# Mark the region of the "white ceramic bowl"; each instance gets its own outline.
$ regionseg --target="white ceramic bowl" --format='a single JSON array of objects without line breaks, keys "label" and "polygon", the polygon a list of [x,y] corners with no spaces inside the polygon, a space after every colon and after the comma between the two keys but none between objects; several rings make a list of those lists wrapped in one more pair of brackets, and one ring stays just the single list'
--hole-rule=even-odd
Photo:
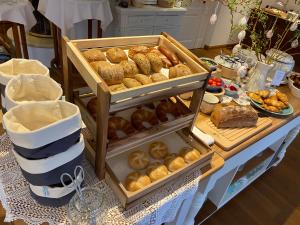
[{"label": "white ceramic bowl", "polygon": [[205,93],[200,107],[201,112],[205,113],[206,114],[211,114],[216,104],[219,103],[219,98],[214,95],[210,93]]}]

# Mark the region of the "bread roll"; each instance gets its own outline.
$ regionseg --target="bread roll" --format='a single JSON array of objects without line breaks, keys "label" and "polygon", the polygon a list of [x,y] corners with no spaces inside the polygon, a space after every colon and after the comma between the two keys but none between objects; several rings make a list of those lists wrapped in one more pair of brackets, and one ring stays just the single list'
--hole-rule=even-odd
[{"label": "bread roll", "polygon": [[146,75],[141,74],[137,74],[133,77],[142,84],[145,85],[152,83],[152,81],[150,77]]},{"label": "bread roll", "polygon": [[142,174],[138,172],[133,172],[129,174],[128,174],[125,181],[125,186],[127,190],[133,192],[143,188],[150,184],[151,182],[150,178],[146,175]]},{"label": "bread roll", "polygon": [[154,72],[159,73],[163,66],[163,63],[161,59],[156,53],[150,53],[152,52],[148,53],[147,52],[146,56],[148,59],[151,65],[151,68]]},{"label": "bread roll", "polygon": [[170,60],[163,54],[157,49],[153,47],[149,49],[149,52],[156,53],[161,58],[163,65],[164,68],[169,68],[173,66]]},{"label": "bread roll", "polygon": [[84,57],[85,57],[88,62],[102,61],[106,61],[106,58],[103,52],[99,49],[90,49],[88,50],[87,50],[82,53]]},{"label": "bread roll", "polygon": [[97,73],[99,73],[99,67],[104,66],[108,66],[111,64],[109,62],[105,61],[93,61],[95,62],[91,62],[90,65],[94,68],[92,69],[96,70]]},{"label": "bread roll", "polygon": [[175,66],[170,68],[169,71],[169,79],[176,78],[192,74],[192,72],[189,67],[183,64],[179,64]]},{"label": "bread roll", "polygon": [[115,47],[110,49],[106,52],[106,56],[109,61],[113,63],[119,63],[124,60],[128,60],[128,58],[125,52],[123,52],[125,51],[119,48]]},{"label": "bread roll", "polygon": [[168,148],[166,144],[162,142],[158,141],[156,142],[154,142],[150,144],[149,148],[149,152],[150,156],[154,158],[155,159],[161,159],[165,158],[168,155],[169,151],[168,153]]},{"label": "bread roll", "polygon": [[150,178],[152,182],[156,181],[168,175],[168,171],[167,167],[164,164],[157,162],[150,164],[148,168],[147,169],[147,174]]},{"label": "bread roll", "polygon": [[201,157],[201,155],[199,151],[198,150],[186,147],[186,148],[181,149],[180,154],[184,159],[186,163],[190,163],[194,161],[195,161]]},{"label": "bread roll", "polygon": [[118,84],[109,86],[109,89],[111,92],[115,92],[127,89],[125,85],[122,83],[120,84]]},{"label": "bread roll", "polygon": [[151,78],[153,82],[159,82],[163,81],[168,80],[168,78],[162,74],[160,73],[155,73],[151,75]]},{"label": "bread roll", "polygon": [[137,86],[142,86],[142,84],[136,80],[131,78],[124,78],[123,80],[123,84],[128,88],[139,87]]},{"label": "bread roll", "polygon": [[133,60],[137,65],[141,72],[146,75],[149,75],[151,71],[151,67],[150,62],[147,57],[144,54],[138,53],[134,55],[132,59],[133,59]]},{"label": "bread roll", "polygon": [[130,167],[137,170],[141,170],[146,168],[149,164],[150,160],[149,159],[148,154],[143,151],[139,150],[133,152],[131,152],[128,157],[128,163]]},{"label": "bread roll", "polygon": [[[154,126],[158,124],[158,120],[155,113],[141,108],[142,109],[137,109],[131,116],[131,122],[134,127],[138,130],[144,130],[149,129]],[[144,123],[149,123],[147,124],[151,126],[148,126]]]},{"label": "bread roll", "polygon": [[123,80],[124,76],[124,72],[121,66],[119,65],[112,65],[108,64],[110,65],[106,65],[100,66],[98,68],[98,72],[99,74],[102,78],[108,85],[121,84]]},{"label": "bread roll", "polygon": [[136,131],[134,129],[130,122],[125,119],[121,117],[113,116],[114,117],[110,117],[108,121],[108,139],[111,140],[116,140],[120,139],[119,135],[118,135],[117,131],[122,131],[128,136]]},{"label": "bread roll", "polygon": [[256,125],[258,118],[257,112],[250,106],[229,105],[225,105],[219,104],[215,106],[210,118],[211,120],[217,128],[234,128],[251,127],[256,126]]},{"label": "bread roll", "polygon": [[124,73],[124,77],[127,78],[133,78],[135,74],[139,74],[137,73],[139,72],[136,64],[134,63],[136,62],[130,61],[125,60],[120,62],[120,66],[122,66]]},{"label": "bread roll", "polygon": [[185,166],[185,162],[183,158],[180,156],[175,155],[177,154],[171,154],[167,156],[166,157],[164,161],[164,162],[167,167],[169,171],[173,172],[184,167]]},{"label": "bread roll", "polygon": [[129,48],[128,54],[129,58],[131,58],[132,59],[134,55],[140,53],[145,54],[149,52],[149,48],[145,46],[136,46]]}]

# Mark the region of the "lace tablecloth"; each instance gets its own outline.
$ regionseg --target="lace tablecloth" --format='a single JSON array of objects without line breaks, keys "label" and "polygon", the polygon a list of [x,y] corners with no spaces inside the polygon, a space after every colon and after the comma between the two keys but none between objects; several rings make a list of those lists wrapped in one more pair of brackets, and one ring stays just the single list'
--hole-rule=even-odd
[{"label": "lace tablecloth", "polygon": [[73,28],[74,24],[89,19],[96,19],[101,21],[101,26],[104,31],[111,22],[112,22],[113,18],[110,6],[109,0],[40,0],[39,3],[38,9],[46,18],[52,22],[58,27],[60,28],[63,35],[67,35],[71,28]]},{"label": "lace tablecloth", "polygon": [[26,27],[24,28],[28,30],[36,23],[36,20],[33,14],[33,7],[29,1],[30,0],[0,0],[0,21],[8,21],[16,23],[22,24]]},{"label": "lace tablecloth", "polygon": [[[106,211],[104,220],[105,224],[124,225],[140,224],[155,225],[173,221],[183,201],[194,196],[198,188],[199,178],[201,174],[200,169],[195,169],[185,176],[156,190],[151,197],[145,201],[141,201],[137,206],[125,211],[116,197],[108,185],[103,181],[99,181],[94,174],[93,169],[86,160],[84,166],[86,177],[86,184],[89,186],[97,186],[105,195],[104,207]],[[6,211],[6,216],[5,221],[10,222],[14,220],[20,219],[31,225],[38,225],[47,222],[51,225],[71,224],[67,217],[66,206],[57,208],[41,206],[30,196],[28,184],[24,178],[16,161],[11,151],[12,145],[7,135],[5,134],[0,137],[0,197],[2,204]]]}]

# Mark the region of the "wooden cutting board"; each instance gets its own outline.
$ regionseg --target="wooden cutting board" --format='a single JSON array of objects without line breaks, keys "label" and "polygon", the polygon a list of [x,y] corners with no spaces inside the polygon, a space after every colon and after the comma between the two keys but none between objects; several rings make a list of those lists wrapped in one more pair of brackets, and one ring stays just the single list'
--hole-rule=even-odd
[{"label": "wooden cutting board", "polygon": [[257,134],[261,131],[267,127],[271,126],[272,122],[271,118],[266,117],[258,118],[257,126],[256,127],[244,128],[222,128],[218,129],[211,121],[209,116],[201,114],[197,119],[196,127],[208,134],[213,136],[217,145],[221,147],[224,151],[228,151],[235,147],[244,141]]}]

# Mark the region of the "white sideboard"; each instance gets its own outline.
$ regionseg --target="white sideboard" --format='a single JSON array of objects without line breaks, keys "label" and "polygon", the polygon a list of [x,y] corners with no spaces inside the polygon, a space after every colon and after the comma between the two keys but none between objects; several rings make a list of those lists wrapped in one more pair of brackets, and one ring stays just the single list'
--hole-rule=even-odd
[{"label": "white sideboard", "polygon": [[155,6],[146,6],[142,8],[128,7],[130,8],[122,8],[117,5],[113,11],[114,21],[114,30],[115,36],[131,36],[150,35],[154,35],[159,34],[163,31],[168,33],[177,39],[179,37],[179,33],[181,25],[182,18],[187,10],[184,8],[163,8]]}]

